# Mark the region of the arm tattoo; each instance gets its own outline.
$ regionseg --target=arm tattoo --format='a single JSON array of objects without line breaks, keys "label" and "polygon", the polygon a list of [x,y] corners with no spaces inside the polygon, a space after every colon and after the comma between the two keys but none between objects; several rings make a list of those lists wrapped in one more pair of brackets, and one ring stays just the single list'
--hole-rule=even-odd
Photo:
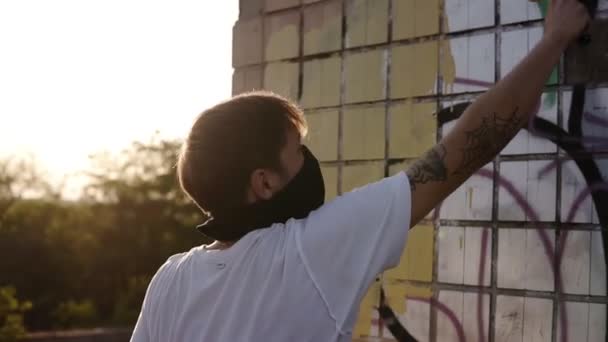
[{"label": "arm tattoo", "polygon": [[489,115],[484,116],[480,125],[475,129],[465,132],[466,137],[466,141],[465,145],[462,149],[462,161],[458,168],[454,171],[454,175],[463,174],[469,174],[475,171],[494,158],[500,151],[513,137],[522,126],[522,118],[517,116],[518,108],[513,111],[510,117],[506,118],[499,117],[496,112]]},{"label": "arm tattoo", "polygon": [[447,178],[447,168],[445,164],[446,148],[440,143],[429,151],[421,158],[414,163],[407,171],[407,173],[410,183],[411,190],[414,191],[416,187],[416,184],[425,184],[432,181],[445,181]]}]

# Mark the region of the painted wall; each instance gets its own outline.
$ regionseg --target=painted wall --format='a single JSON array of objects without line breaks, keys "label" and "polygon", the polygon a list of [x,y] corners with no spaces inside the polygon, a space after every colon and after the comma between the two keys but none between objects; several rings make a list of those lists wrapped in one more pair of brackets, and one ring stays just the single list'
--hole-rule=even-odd
[{"label": "painted wall", "polygon": [[[552,126],[573,134],[567,138],[581,143],[602,175],[587,180],[569,153],[551,141],[546,130],[522,131],[500,156],[462,186],[423,222],[412,230],[400,266],[384,274],[363,299],[355,337],[392,338],[373,308],[378,305],[380,285],[386,289],[389,302],[409,331],[422,341],[480,341],[604,341],[606,332],[606,271],[599,213],[608,209],[589,196],[589,189],[601,191],[608,176],[608,86],[590,84],[581,121],[581,136],[571,133],[569,113],[573,87],[564,84],[564,74],[559,67],[549,81],[537,115]],[[541,37],[546,1],[496,0],[241,0],[240,20],[234,26],[234,93],[255,89],[270,89],[300,102],[311,128],[308,144],[322,161],[329,199],[363,184],[399,172],[451,129],[460,107],[449,110],[451,106],[469,102],[512,68]],[[608,0],[599,0],[602,16],[608,11]]]}]

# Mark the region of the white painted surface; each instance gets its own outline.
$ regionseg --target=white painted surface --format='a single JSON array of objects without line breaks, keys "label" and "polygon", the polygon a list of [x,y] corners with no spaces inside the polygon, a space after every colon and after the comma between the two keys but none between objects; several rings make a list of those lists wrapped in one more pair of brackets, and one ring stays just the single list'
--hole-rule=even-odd
[{"label": "white painted surface", "polygon": [[[489,286],[491,277],[491,261],[492,239],[492,233],[490,228],[466,227],[465,232],[464,270],[463,283],[467,285],[478,285]],[[485,252],[482,257],[482,249],[484,230],[486,233],[486,245]],[[480,284],[479,280],[481,269],[482,259],[484,260],[483,277]]]},{"label": "white painted surface", "polygon": [[525,21],[540,19],[542,15],[539,5],[535,2],[531,1],[515,0],[508,0],[504,1],[501,1],[500,12],[501,16],[501,21],[503,24],[507,24]]},{"label": "white painted surface", "polygon": [[589,304],[589,327],[588,342],[604,342],[606,334],[606,304]]},{"label": "white painted surface", "polygon": [[[483,300],[482,311],[483,324],[482,328],[484,336],[482,339],[479,335],[478,304],[478,294],[474,293],[467,293],[452,291],[439,291],[439,301],[451,310],[452,310],[463,330],[467,341],[476,341],[487,340],[489,321],[489,295],[482,295]],[[444,313],[437,311],[437,341],[455,342],[459,341],[456,331],[454,326]]]},{"label": "white painted surface", "polygon": [[503,296],[501,295],[497,297],[495,324],[495,340],[498,342],[523,342],[524,318],[524,297],[519,297]]},{"label": "white painted surface", "polygon": [[[492,187],[492,179],[476,175],[474,175],[455,191],[442,203],[439,215],[441,219],[476,220],[490,220],[492,212],[492,200],[493,196]],[[451,122],[442,126],[442,133],[444,136],[449,133],[456,121]],[[493,171],[493,163],[488,163],[482,168],[488,171]]]},{"label": "white painted surface", "polygon": [[490,87],[467,84],[466,80],[493,84],[495,81],[495,38],[494,34],[481,34],[483,35],[468,36],[449,39],[450,51],[454,59],[456,80],[453,85],[445,84],[444,93],[448,94],[469,92],[486,90]]},{"label": "white painted surface", "polygon": [[570,231],[567,236],[561,268],[563,278],[564,292],[566,293],[586,295],[590,292],[589,282],[590,278],[590,263],[591,233],[584,231]]},{"label": "white painted surface", "polygon": [[[444,227],[439,228],[438,237],[438,281],[446,283],[489,286],[491,277],[491,251],[492,245],[491,230],[477,227]],[[481,263],[482,239],[484,230],[487,230],[486,249],[483,259],[485,260],[482,284],[479,284],[480,269]]]},{"label": "white painted surface", "polygon": [[563,161],[562,168],[561,197],[561,218],[562,222],[582,223],[588,223],[597,222],[595,211],[595,206],[591,198],[587,195],[580,203],[575,206],[577,199],[588,189],[588,185],[576,163],[571,160]]},{"label": "white painted surface", "polygon": [[[566,319],[567,332],[566,341],[570,341],[583,342],[588,341],[589,331],[589,304],[587,303],[567,302],[560,307],[565,307],[567,320]],[[562,336],[561,310],[558,314],[557,329],[558,341],[561,341],[563,334]]]},{"label": "white painted surface", "polygon": [[[537,136],[540,134],[533,131],[522,129],[510,143],[505,147],[501,153],[503,155],[516,155],[542,153],[555,153],[558,146],[545,137]],[[541,103],[537,116],[557,125],[558,121],[557,118],[558,108],[557,93],[544,93],[541,98]]]},{"label": "white painted surface", "polygon": [[499,295],[497,301],[495,331],[495,340],[498,342],[550,342],[552,334],[552,301],[545,299]]},{"label": "white painted surface", "polygon": [[440,227],[437,237],[438,241],[438,280],[441,282],[447,283],[462,284],[463,282],[464,266],[464,256],[465,236],[463,227]]},{"label": "white painted surface", "polygon": [[[518,203],[513,195],[509,192],[505,186],[501,186],[499,190],[499,219],[511,221],[533,221],[534,217],[527,214],[525,208],[526,205],[530,207],[539,221],[555,221],[556,195],[556,168],[550,168],[551,161],[517,161],[515,162],[502,162],[500,172],[502,176],[507,182],[513,185],[518,194],[525,199],[524,203]],[[545,169],[549,171],[544,172]]]},{"label": "white painted surface", "polygon": [[501,53],[501,59],[500,74],[502,78],[509,73],[518,62],[520,62],[542,37],[543,31],[542,27],[529,28],[519,29],[511,31],[503,32],[501,38],[502,42],[500,47]]},{"label": "white painted surface", "polygon": [[[439,293],[438,300],[444,305],[453,311],[459,322],[462,323],[462,313],[464,305],[462,292],[448,291],[440,291]],[[456,330],[454,326],[448,318],[443,313],[437,312],[437,341],[456,342],[458,341]]]},{"label": "white painted surface", "polygon": [[[498,266],[497,283],[499,288],[505,288],[522,289],[544,291],[550,291],[554,290],[553,272],[542,241],[537,231],[533,229],[516,229],[500,228],[498,235]],[[554,245],[555,232],[551,230],[545,230],[552,248]]]},{"label": "white painted surface", "polygon": [[604,251],[601,231],[596,231],[591,233],[590,268],[590,294],[596,296],[606,296],[606,266],[604,256]]},{"label": "white painted surface", "polygon": [[551,341],[552,331],[552,317],[553,305],[552,300],[528,297],[524,299],[524,317],[523,342],[547,342]]},{"label": "white painted surface", "polygon": [[476,28],[491,26],[495,23],[494,5],[494,1],[480,0],[445,0],[445,12],[448,19],[448,32],[453,32]]}]

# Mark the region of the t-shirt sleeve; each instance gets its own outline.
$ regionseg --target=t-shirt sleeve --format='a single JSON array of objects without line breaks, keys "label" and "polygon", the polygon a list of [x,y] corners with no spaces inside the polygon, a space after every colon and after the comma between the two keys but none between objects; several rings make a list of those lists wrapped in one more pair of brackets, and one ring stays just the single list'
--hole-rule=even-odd
[{"label": "t-shirt sleeve", "polygon": [[130,342],[149,342],[150,340],[148,318],[149,320],[148,307],[147,303],[149,300],[149,288],[146,292],[140,313],[132,334],[131,339],[130,337]]},{"label": "t-shirt sleeve", "polygon": [[139,315],[131,337],[130,342],[148,342],[153,340],[157,340],[155,332],[151,329],[158,326],[155,321],[156,317],[154,307],[158,307],[158,305],[155,301],[159,296],[159,291],[165,289],[167,285],[167,279],[170,278],[174,259],[179,257],[184,253],[174,255],[168,258],[166,262],[159,268],[150,281],[146,290]]},{"label": "t-shirt sleeve", "polygon": [[140,314],[134,329],[131,337],[130,342],[146,342],[150,341],[149,333],[146,318],[148,318],[144,315],[143,314],[143,310]]},{"label": "t-shirt sleeve", "polygon": [[351,191],[326,204],[309,215],[296,232],[296,242],[304,264],[338,326],[338,330],[347,329],[354,324],[360,303],[368,288],[380,273],[397,265],[403,252],[410,226],[411,206],[411,193],[409,181],[405,172],[396,175]]}]

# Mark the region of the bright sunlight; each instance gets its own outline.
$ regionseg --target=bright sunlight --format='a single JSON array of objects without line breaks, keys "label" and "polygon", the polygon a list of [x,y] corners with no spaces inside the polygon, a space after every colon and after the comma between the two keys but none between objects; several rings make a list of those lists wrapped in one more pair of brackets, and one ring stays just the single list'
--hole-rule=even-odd
[{"label": "bright sunlight", "polygon": [[0,0],[0,118],[0,156],[32,154],[44,169],[55,177],[73,174],[89,166],[88,155],[102,151],[115,152],[126,147],[134,140],[148,140],[157,130],[162,138],[178,138],[184,135],[195,116],[208,106],[229,96],[231,91],[231,61],[232,27],[238,16],[238,1],[180,0],[109,0],[103,1],[81,0]]}]

